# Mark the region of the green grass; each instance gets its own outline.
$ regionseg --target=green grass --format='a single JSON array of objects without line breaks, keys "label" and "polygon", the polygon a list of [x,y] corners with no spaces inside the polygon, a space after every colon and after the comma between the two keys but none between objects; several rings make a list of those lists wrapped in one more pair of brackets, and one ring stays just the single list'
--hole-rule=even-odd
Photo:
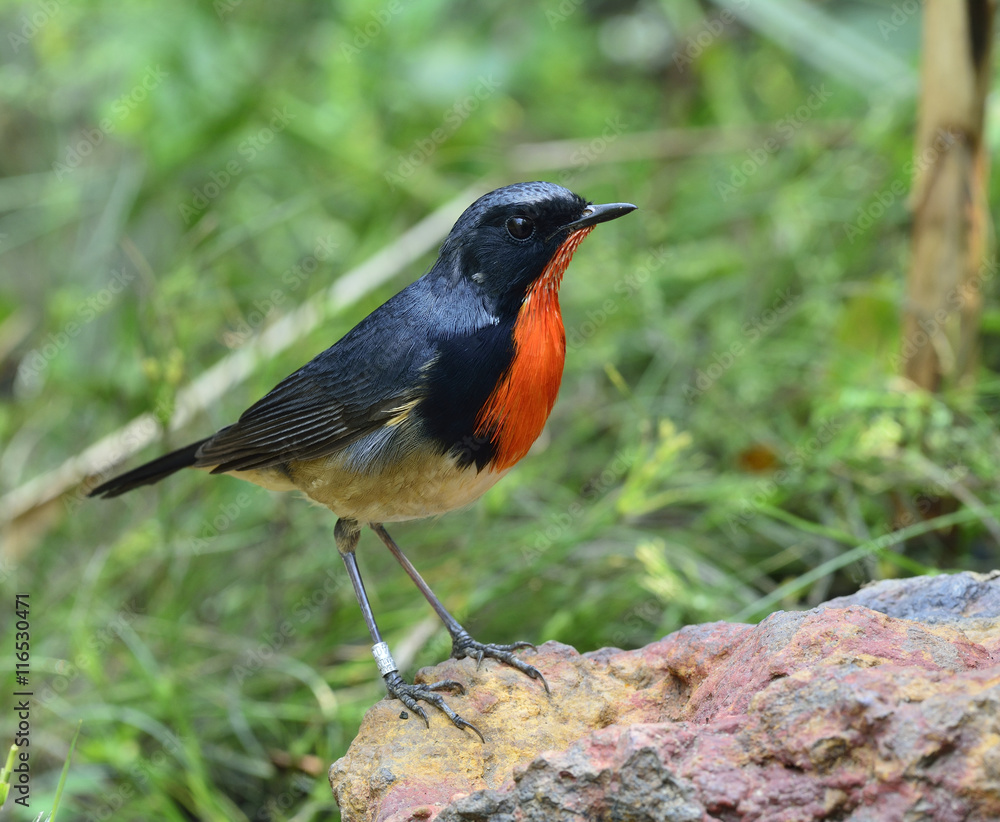
[{"label": "green grass", "polygon": [[[140,6],[95,2],[61,6],[0,70],[5,152],[0,159],[0,344],[23,325],[23,341],[2,355],[0,492],[12,491],[147,410],[170,414],[178,391],[258,330],[328,286],[465,187],[537,177],[565,183],[594,201],[635,201],[641,211],[597,230],[578,251],[561,291],[570,350],[560,398],[536,451],[476,506],[437,520],[398,525],[392,533],[445,603],[477,638],[634,647],[694,621],[761,618],[775,608],[802,608],[884,576],[997,567],[998,356],[995,287],[986,290],[980,379],[975,387],[935,398],[906,390],[895,373],[910,227],[902,198],[851,239],[846,228],[897,180],[907,184],[916,100],[905,93],[865,86],[734,21],[687,63],[641,58],[641,43],[614,47],[636,21],[572,4],[539,6],[349,3],[338,9],[245,2]],[[60,819],[326,819],[335,814],[324,771],[348,746],[365,711],[382,693],[362,621],[333,544],[333,516],[296,498],[193,472],[111,502],[63,499],[4,536],[3,602],[31,593],[32,815],[52,808],[75,728],[83,722],[62,794]],[[429,257],[324,322],[140,459],[214,431],[427,267]],[[365,532],[358,557],[381,628],[395,648],[432,613],[374,536]],[[837,10],[843,22],[916,72],[917,21],[884,38],[876,23],[890,12],[878,3],[848,3]],[[689,43],[720,10],[688,1],[645,11],[638,29]],[[653,129],[696,129],[731,140],[725,151],[631,153],[631,140]],[[520,171],[518,145],[571,138],[594,141],[551,167]],[[103,117],[114,126],[75,168],[53,170]],[[440,629],[418,651],[407,673],[448,655],[447,635]],[[19,29],[28,5],[0,10],[7,31]],[[12,648],[13,621],[0,617],[0,648]],[[310,273],[295,274],[319,249],[333,249]],[[0,714],[0,742],[14,736],[9,713]],[[812,109],[807,102],[819,87],[830,94]],[[784,141],[769,151],[769,130]]]}]

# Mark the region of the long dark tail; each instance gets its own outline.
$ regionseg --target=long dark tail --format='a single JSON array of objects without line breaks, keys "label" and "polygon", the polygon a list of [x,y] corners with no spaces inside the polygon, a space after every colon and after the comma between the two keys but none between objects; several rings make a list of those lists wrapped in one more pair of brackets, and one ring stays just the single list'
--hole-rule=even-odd
[{"label": "long dark tail", "polygon": [[138,487],[155,483],[181,469],[195,465],[197,451],[207,438],[169,453],[105,482],[91,490],[87,496],[109,498],[117,496]]}]

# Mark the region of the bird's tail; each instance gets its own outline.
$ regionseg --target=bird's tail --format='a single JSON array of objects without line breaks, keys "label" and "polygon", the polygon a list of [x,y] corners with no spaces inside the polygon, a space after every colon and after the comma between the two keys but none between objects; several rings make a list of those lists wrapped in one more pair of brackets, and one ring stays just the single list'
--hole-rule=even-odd
[{"label": "bird's tail", "polygon": [[114,497],[141,486],[155,483],[177,471],[195,464],[197,451],[207,438],[169,453],[105,482],[91,490],[87,496],[109,498]]}]

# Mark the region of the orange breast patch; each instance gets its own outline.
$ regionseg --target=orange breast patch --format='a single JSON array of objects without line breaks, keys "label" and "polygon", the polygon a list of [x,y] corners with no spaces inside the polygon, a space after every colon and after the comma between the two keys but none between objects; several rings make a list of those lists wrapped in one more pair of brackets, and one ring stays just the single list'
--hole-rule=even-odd
[{"label": "orange breast patch", "polygon": [[496,450],[491,466],[494,471],[505,470],[523,458],[541,432],[556,400],[561,381],[565,357],[565,334],[558,298],[558,291],[564,273],[576,249],[591,230],[592,226],[575,231],[568,236],[525,296],[514,325],[514,355],[511,364],[477,416],[476,436],[491,436]]}]

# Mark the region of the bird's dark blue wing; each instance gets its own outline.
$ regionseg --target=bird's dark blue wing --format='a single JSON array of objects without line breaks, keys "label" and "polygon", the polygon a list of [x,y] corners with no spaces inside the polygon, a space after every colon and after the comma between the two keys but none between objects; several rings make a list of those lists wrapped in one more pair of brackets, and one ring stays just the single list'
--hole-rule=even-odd
[{"label": "bird's dark blue wing", "polygon": [[[211,437],[198,449],[196,467],[210,467],[217,473],[256,469],[334,454],[392,421],[397,415],[427,397],[430,368],[446,346],[462,345],[462,339],[496,323],[476,300],[465,302],[470,307],[460,314],[454,311],[455,289],[466,287],[464,282],[442,278],[439,271],[412,284],[369,315],[336,344],[293,373],[240,416],[239,420]],[[452,389],[463,395],[463,386],[455,385]]]},{"label": "bird's dark blue wing", "polygon": [[426,333],[393,333],[415,322],[404,297],[409,287],[366,318],[347,335],[283,381],[240,416],[239,420],[208,439],[198,451],[196,467],[212,467],[216,473],[262,468],[297,460],[312,459],[332,454],[388,422],[401,407],[418,398],[420,365],[431,355]]}]

